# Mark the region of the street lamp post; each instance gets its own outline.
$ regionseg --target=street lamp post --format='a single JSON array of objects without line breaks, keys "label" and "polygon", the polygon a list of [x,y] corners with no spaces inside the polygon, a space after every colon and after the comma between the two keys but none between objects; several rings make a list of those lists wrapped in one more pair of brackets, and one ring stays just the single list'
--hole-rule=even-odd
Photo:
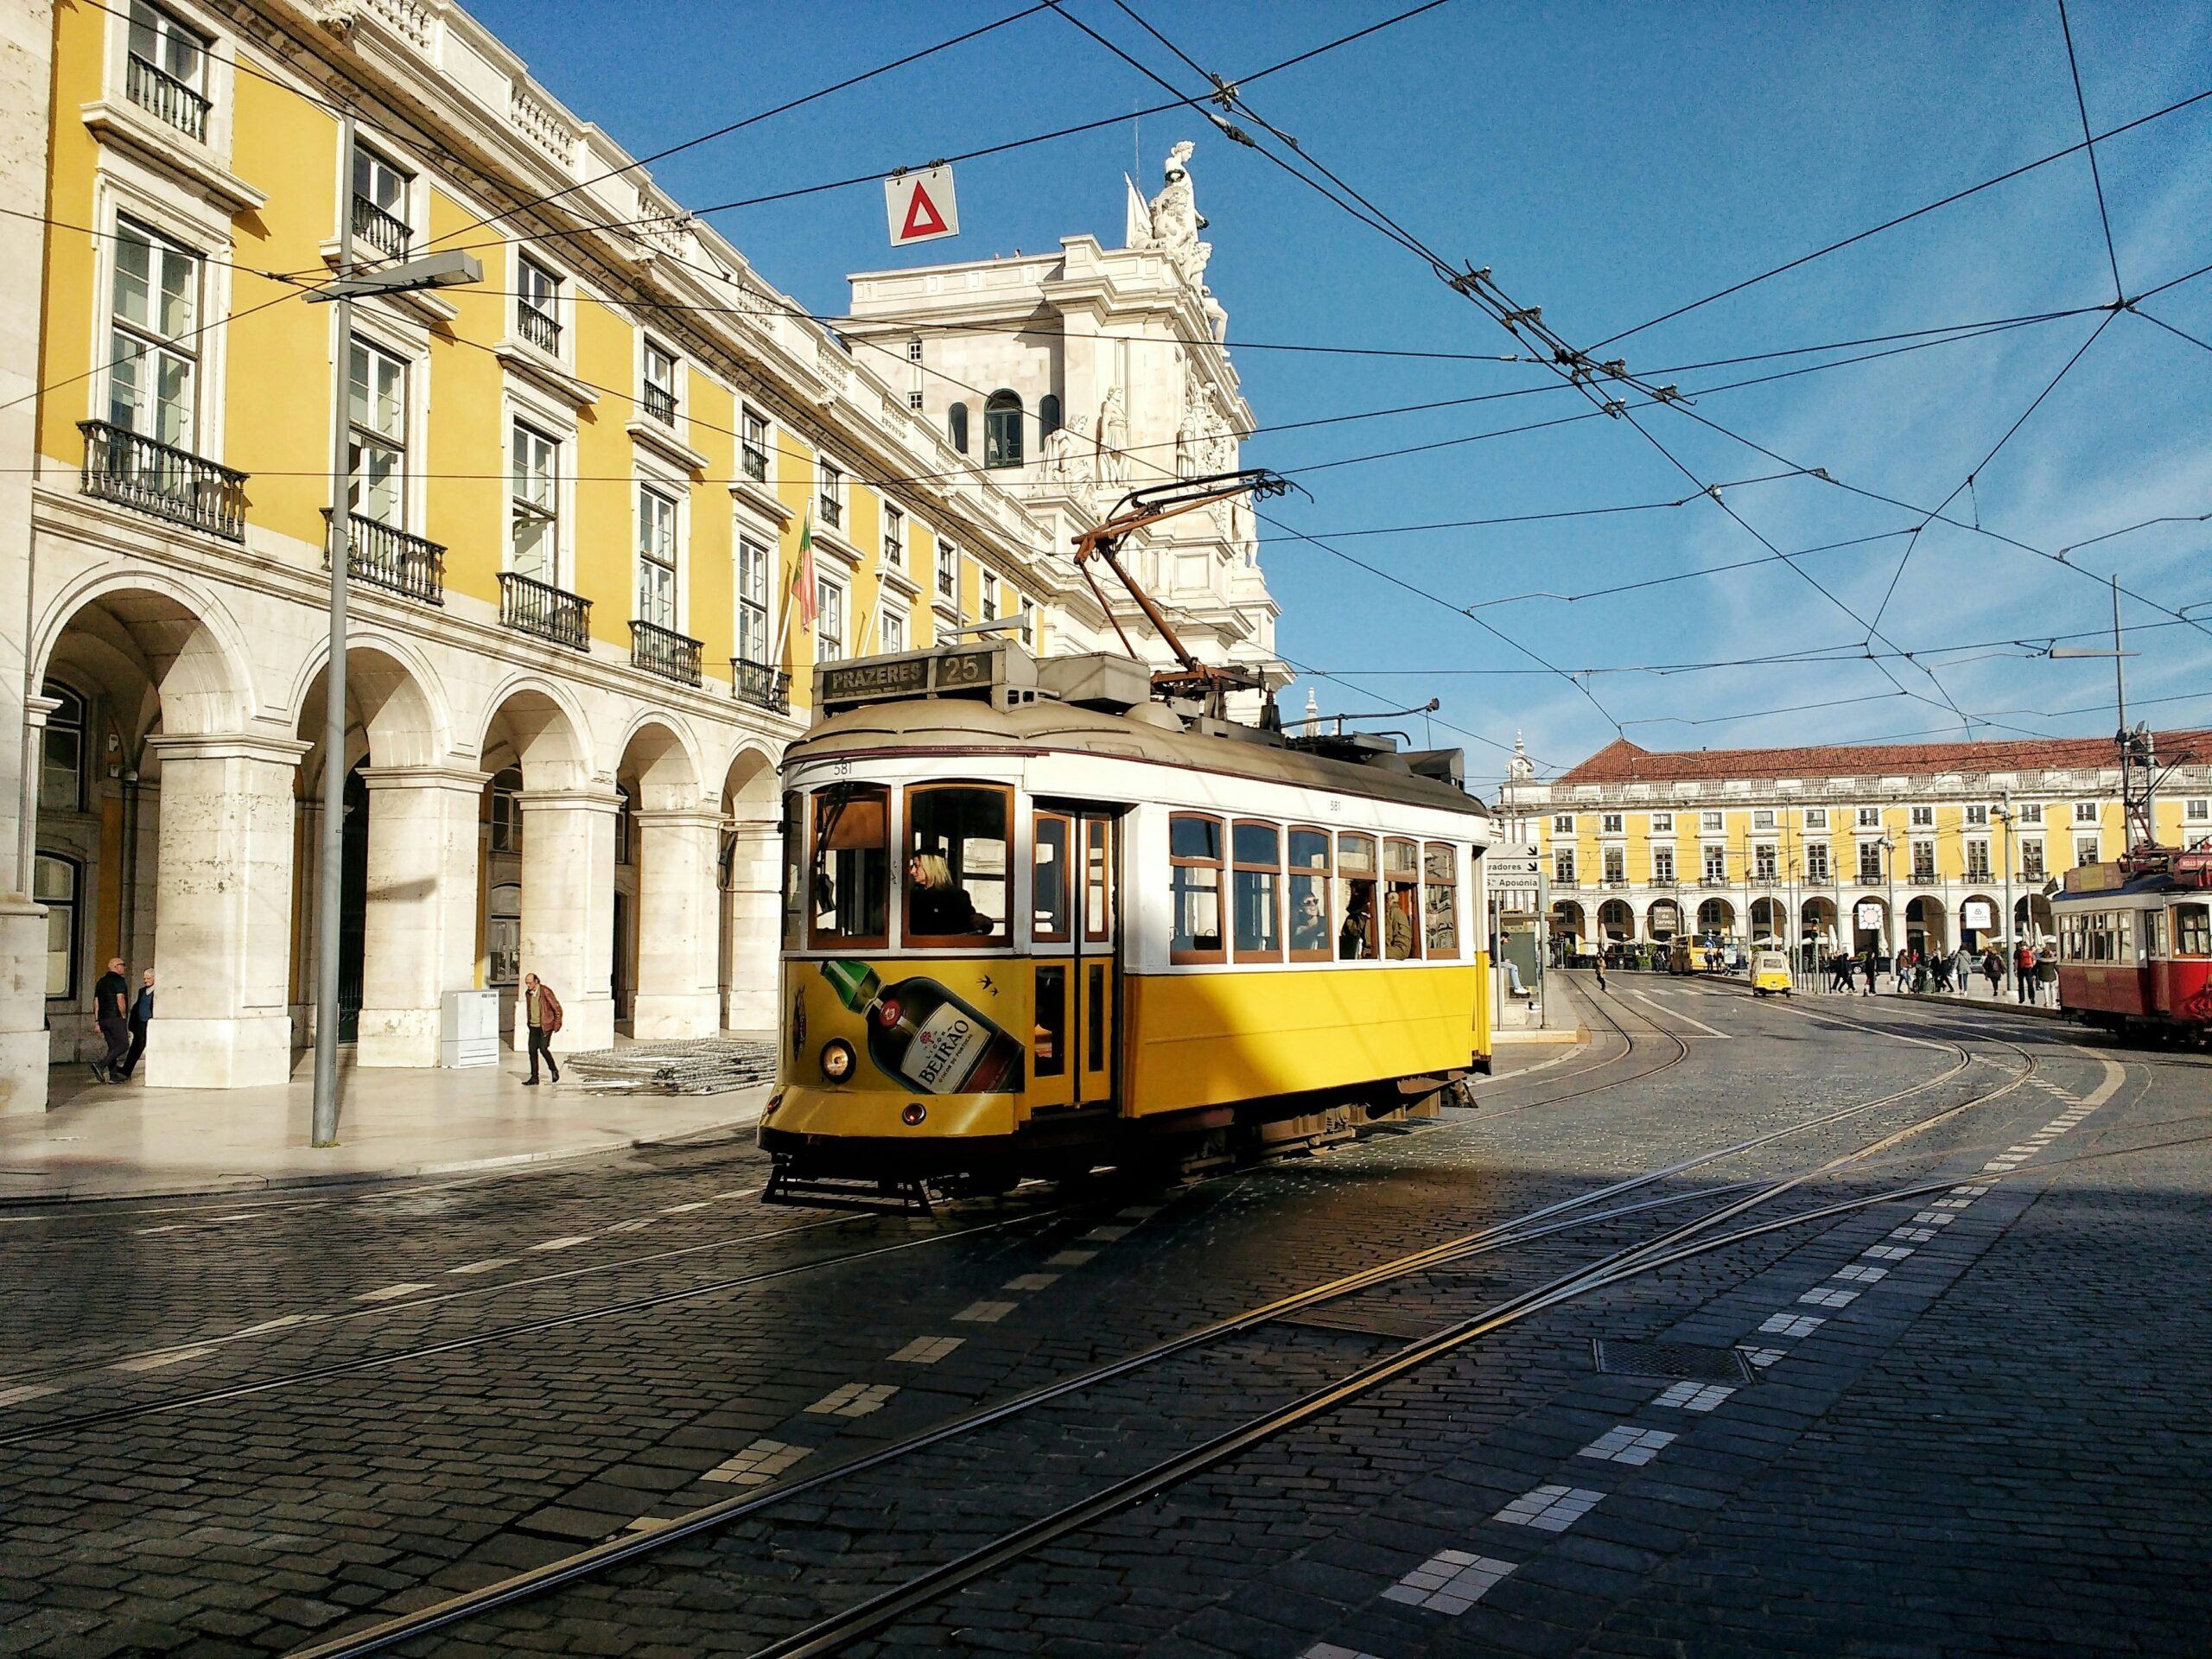
[{"label": "street lamp post", "polygon": [[1890,959],[1893,980],[1896,969],[1896,955],[1897,917],[1896,912],[1894,855],[1897,842],[1885,832],[1880,843],[1884,850],[1886,875],[1887,903],[1884,931],[1885,950]]},{"label": "street lamp post", "polygon": [[350,374],[354,298],[480,282],[481,263],[460,251],[430,255],[364,275],[355,273],[352,249],[355,119],[350,107],[341,114],[339,182],[340,227],[338,263],[334,281],[304,296],[311,302],[335,302],[330,501],[327,537],[329,633],[326,690],[323,809],[315,931],[316,961],[315,1043],[311,1145],[321,1148],[336,1144],[338,1112],[336,1069],[346,766],[347,606],[351,539]]},{"label": "street lamp post", "polygon": [[[2010,792],[2008,789],[2001,791],[1996,815],[2005,826],[2004,913],[2004,936],[2008,936],[2015,925],[2012,892],[2013,861],[2016,841],[2010,804]],[[2008,943],[2005,956],[2008,977],[2016,972],[2016,954]],[[2018,988],[2016,984],[2014,988],[2017,1001]]]}]

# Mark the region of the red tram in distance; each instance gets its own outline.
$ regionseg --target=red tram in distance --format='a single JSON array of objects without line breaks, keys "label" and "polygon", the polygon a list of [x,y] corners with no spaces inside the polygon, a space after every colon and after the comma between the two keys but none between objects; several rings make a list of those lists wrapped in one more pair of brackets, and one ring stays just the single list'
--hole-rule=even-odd
[{"label": "red tram in distance", "polygon": [[2070,1017],[2116,1032],[2133,1031],[2202,1044],[2212,1032],[2212,848],[2180,852],[2150,848],[2115,861],[2084,866],[2069,872],[2053,906],[2059,935],[2060,1002]]}]

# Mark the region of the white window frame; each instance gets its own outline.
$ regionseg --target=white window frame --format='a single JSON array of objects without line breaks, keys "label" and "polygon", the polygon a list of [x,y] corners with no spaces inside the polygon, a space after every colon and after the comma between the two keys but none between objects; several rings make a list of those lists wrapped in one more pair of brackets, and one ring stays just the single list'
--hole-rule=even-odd
[{"label": "white window frame", "polygon": [[1825,831],[1828,827],[1828,816],[1827,808],[1806,808],[1803,812],[1803,828],[1807,830],[1821,830]]},{"label": "white window frame", "polygon": [[1776,809],[1753,809],[1751,827],[1753,830],[1772,830],[1778,827]]},{"label": "white window frame", "polygon": [[1025,594],[1020,595],[1018,601],[1018,613],[1020,620],[1017,634],[1025,649],[1033,649],[1035,642],[1035,627],[1037,617],[1037,608],[1029,596]]},{"label": "white window frame", "polygon": [[[516,336],[533,348],[565,363],[572,339],[566,307],[569,281],[565,275],[533,253],[525,254],[518,248],[514,257],[514,328]],[[524,333],[524,314],[536,314],[550,321],[555,332],[554,346],[550,349]]]},{"label": "white window frame", "polygon": [[936,543],[933,595],[935,602],[957,607],[958,598],[959,550],[954,543],[939,536]]},{"label": "white window frame", "polygon": [[846,657],[847,590],[842,581],[817,572],[816,582],[817,617],[816,621],[816,659],[817,663],[840,660]]},{"label": "white window frame", "polygon": [[[659,478],[646,477],[638,480],[633,494],[634,619],[676,632],[683,632],[683,493]],[[646,588],[649,566],[665,584],[665,616],[648,614]]]},{"label": "white window frame", "polygon": [[[563,588],[564,526],[567,522],[565,441],[556,429],[549,429],[529,411],[513,408],[507,415],[508,478],[509,490],[506,536],[504,539],[502,569],[557,588]],[[548,546],[542,569],[536,574],[520,569],[517,558],[518,524],[533,518],[549,527]],[[544,445],[550,452],[550,468],[545,500],[534,500],[524,493],[525,437]]]},{"label": "white window frame", "polygon": [[885,604],[879,616],[879,651],[884,654],[895,654],[906,651],[906,617],[901,608]]},{"label": "white window frame", "polygon": [[[189,454],[213,459],[200,414],[209,397],[203,344],[219,330],[213,328],[208,257],[162,226],[125,207],[115,214],[116,232],[103,262],[102,342],[94,360],[106,366],[96,377],[95,418]],[[159,376],[164,359],[183,365],[188,390],[181,402],[184,428],[179,435],[162,435],[158,378],[139,381],[125,421],[116,421],[118,376],[126,361],[137,365],[137,374]],[[184,331],[167,334],[158,322],[158,300],[173,260],[188,268],[191,312]],[[127,319],[118,301],[126,246],[146,247],[147,322]],[[130,352],[119,343],[126,339],[137,349]]]},{"label": "white window frame", "polygon": [[1964,823],[1967,826],[1975,828],[1986,828],[1991,821],[1990,807],[1986,804],[1975,803],[1966,804],[1964,810]]},{"label": "white window frame", "polygon": [[1649,823],[1650,832],[1654,834],[1672,834],[1674,830],[1674,814],[1670,812],[1655,812],[1650,815]]},{"label": "white window frame", "polygon": [[906,516],[904,510],[887,501],[882,505],[880,537],[881,557],[886,566],[903,572],[907,548]]},{"label": "white window frame", "polygon": [[1825,881],[1833,879],[1830,849],[1826,842],[1810,842],[1806,844],[1806,880]]},{"label": "white window frame", "polygon": [[[683,358],[649,335],[641,334],[639,365],[639,412],[657,420],[645,405],[648,392],[656,390],[667,393],[670,412],[665,424],[672,430],[680,429],[685,412],[682,390]],[[657,378],[657,364],[664,366]]]},{"label": "white window frame", "polygon": [[1553,834],[1571,836],[1576,834],[1576,824],[1575,815],[1571,814],[1554,814],[1552,821]]},{"label": "white window frame", "polygon": [[2101,821],[2101,804],[2096,802],[2075,802],[2071,820],[2076,825],[2100,825]]},{"label": "white window frame", "polygon": [[1909,827],[1914,829],[1932,829],[1935,824],[1935,810],[1932,805],[1915,804],[1910,808]]},{"label": "white window frame", "polygon": [[1857,829],[1879,830],[1883,826],[1882,809],[1878,807],[1860,806],[1856,809],[1855,823]]},{"label": "white window frame", "polygon": [[1700,820],[1700,833],[1725,833],[1725,813],[1718,810],[1702,811]]},{"label": "white window frame", "polygon": [[2044,839],[2038,836],[2022,839],[2018,845],[2019,873],[2024,879],[2047,880]]},{"label": "white window frame", "polygon": [[[346,416],[348,423],[349,512],[403,531],[410,529],[412,491],[410,481],[416,364],[407,353],[391,348],[383,340],[356,327],[352,342],[353,352],[362,356],[367,377],[364,402],[368,416],[365,421],[354,413],[350,361],[347,366]],[[362,459],[371,448],[387,450],[392,455],[393,506],[388,518],[366,512],[362,468]],[[398,433],[396,438],[374,424],[378,359],[382,359],[398,371]]]},{"label": "white window frame", "polygon": [[[734,570],[735,654],[738,660],[765,669],[773,645],[774,597],[771,573],[776,561],[771,543],[748,533],[741,526],[737,533]],[[747,650],[748,643],[755,646],[757,652]],[[757,575],[757,585],[747,578]]]},{"label": "white window frame", "polygon": [[1992,860],[1992,842],[1986,836],[1966,839],[1963,842],[1963,864],[1962,879],[1968,881],[1983,882],[1996,879],[1996,873]]},{"label": "white window frame", "polygon": [[[416,236],[415,213],[416,174],[395,159],[387,150],[357,141],[354,150],[354,178],[346,181],[341,234],[354,240],[351,204],[359,197],[407,227],[407,244],[403,245],[402,257],[411,250]],[[395,257],[389,251],[370,244],[367,251],[372,258]],[[380,186],[390,187],[393,199],[387,203]]]},{"label": "white window frame", "polygon": [[1937,848],[1933,837],[1916,838],[1911,843],[1911,871],[1915,883],[1932,883],[1937,877]]},{"label": "white window frame", "polygon": [[1600,833],[1606,835],[1624,835],[1624,815],[1620,813],[1601,813],[1600,817]]},{"label": "white window frame", "polygon": [[1672,882],[1675,878],[1675,849],[1670,846],[1659,846],[1651,849],[1652,880],[1656,883]]},{"label": "white window frame", "polygon": [[[765,486],[772,484],[776,475],[773,429],[768,418],[749,405],[741,405],[739,469],[743,479]],[[758,454],[761,475],[756,480],[747,468],[752,454]]]}]

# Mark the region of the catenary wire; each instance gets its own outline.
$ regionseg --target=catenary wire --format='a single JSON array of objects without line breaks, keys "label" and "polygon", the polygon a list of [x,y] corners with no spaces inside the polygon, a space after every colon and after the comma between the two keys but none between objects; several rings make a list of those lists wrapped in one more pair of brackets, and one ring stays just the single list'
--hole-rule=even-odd
[{"label": "catenary wire", "polygon": [[2089,166],[2113,279],[2115,301],[2125,303],[2126,293],[2118,265],[2116,248],[2096,154],[2096,143],[2088,114],[2076,52],[2072,37],[2065,0],[2056,0],[2069,67],[2084,137],[2083,149]]}]

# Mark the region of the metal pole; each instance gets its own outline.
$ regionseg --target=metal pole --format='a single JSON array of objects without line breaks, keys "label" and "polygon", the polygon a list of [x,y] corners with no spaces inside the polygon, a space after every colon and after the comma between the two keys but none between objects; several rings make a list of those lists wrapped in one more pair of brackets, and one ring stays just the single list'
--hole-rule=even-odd
[{"label": "metal pole", "polygon": [[[342,295],[336,302],[330,512],[327,531],[329,578],[329,658],[326,676],[325,767],[316,925],[316,982],[312,1145],[319,1148],[336,1145],[338,1127],[337,1050],[346,730],[346,605],[350,557],[349,378],[353,328],[352,298]],[[341,115],[339,178],[340,249],[337,273],[341,279],[352,276],[351,219],[355,124],[350,108]]]},{"label": "metal pole", "polygon": [[[2005,826],[2004,885],[2005,927],[2009,930],[2013,925],[2014,903],[2012,893],[2013,860],[2016,841],[2010,804],[2010,789],[2000,790],[1999,814]],[[2008,962],[2012,956],[2008,950]]]}]

